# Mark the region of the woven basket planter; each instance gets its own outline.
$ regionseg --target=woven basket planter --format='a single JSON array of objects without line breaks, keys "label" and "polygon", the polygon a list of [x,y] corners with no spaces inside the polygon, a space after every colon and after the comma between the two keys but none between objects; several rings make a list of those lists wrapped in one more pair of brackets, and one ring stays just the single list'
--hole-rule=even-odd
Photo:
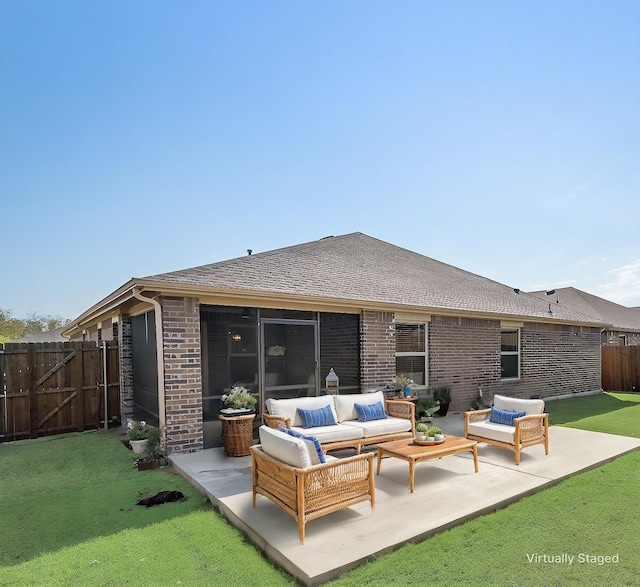
[{"label": "woven basket planter", "polygon": [[255,418],[255,414],[240,416],[219,416],[222,427],[222,434],[225,454],[234,457],[239,456],[248,456],[250,453],[250,447],[253,443],[253,422]]}]

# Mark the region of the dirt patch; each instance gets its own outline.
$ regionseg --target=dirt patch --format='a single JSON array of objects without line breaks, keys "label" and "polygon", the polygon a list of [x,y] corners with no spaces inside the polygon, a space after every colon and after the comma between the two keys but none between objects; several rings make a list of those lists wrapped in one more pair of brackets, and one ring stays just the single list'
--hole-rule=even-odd
[{"label": "dirt patch", "polygon": [[148,507],[152,507],[157,505],[161,505],[166,503],[186,501],[186,498],[182,492],[178,491],[161,491],[152,496],[141,499],[135,503],[138,505]]}]

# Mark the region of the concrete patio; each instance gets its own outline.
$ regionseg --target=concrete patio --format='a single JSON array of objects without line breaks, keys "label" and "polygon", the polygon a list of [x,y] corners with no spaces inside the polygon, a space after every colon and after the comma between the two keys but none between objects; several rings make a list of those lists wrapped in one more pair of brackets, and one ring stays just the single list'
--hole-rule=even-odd
[{"label": "concrete patio", "polygon": [[[550,454],[545,456],[542,444],[523,450],[520,465],[516,467],[513,452],[482,444],[478,445],[479,473],[474,473],[472,455],[467,453],[418,464],[415,473],[415,493],[409,491],[407,463],[391,458],[383,460],[380,475],[375,478],[376,502],[374,511],[368,504],[360,504],[313,521],[307,525],[305,544],[299,545],[297,522],[268,499],[258,495],[257,508],[252,507],[251,457],[228,458],[221,448],[208,449],[204,452],[170,457],[174,468],[204,493],[229,521],[244,532],[266,555],[306,585],[316,585],[332,579],[372,557],[395,549],[408,542],[418,542],[433,534],[510,504],[576,473],[596,467],[625,453],[640,448],[640,439],[553,426],[550,430]],[[461,414],[452,414],[435,422],[448,434],[463,436],[463,423]],[[354,454],[347,450],[344,455]]]}]

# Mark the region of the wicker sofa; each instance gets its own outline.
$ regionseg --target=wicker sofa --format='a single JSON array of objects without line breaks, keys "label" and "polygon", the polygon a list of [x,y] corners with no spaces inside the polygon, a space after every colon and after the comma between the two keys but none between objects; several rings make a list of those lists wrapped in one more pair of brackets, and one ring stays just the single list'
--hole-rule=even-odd
[{"label": "wicker sofa", "polygon": [[[508,449],[514,452],[516,465],[520,465],[520,453],[523,448],[539,444],[544,444],[545,454],[549,455],[549,439],[548,414],[544,413],[544,401],[539,399],[521,399],[495,395],[492,408],[474,411],[464,412],[464,430],[466,438]],[[512,420],[512,424],[504,423]]]},{"label": "wicker sofa", "polygon": [[298,524],[300,544],[304,544],[306,522],[359,503],[369,501],[373,510],[375,503],[375,489],[373,473],[373,454],[362,454],[340,459],[325,454],[325,463],[313,464],[308,444],[304,439],[293,437],[286,433],[263,425],[259,428],[260,444],[251,446],[253,481],[253,508],[257,506],[257,495],[265,496],[294,518]]},{"label": "wicker sofa", "polygon": [[[267,399],[266,404],[267,411],[263,415],[263,420],[269,427],[276,428],[283,426],[317,438],[325,451],[353,447],[359,455],[363,446],[407,438],[415,437],[415,405],[409,401],[386,401],[382,391],[369,393],[340,395],[326,395],[287,399]],[[304,428],[298,409],[313,410],[324,408],[329,405],[334,417],[335,424]],[[371,406],[379,402],[384,406],[384,418],[367,421],[359,421],[356,404]]]}]

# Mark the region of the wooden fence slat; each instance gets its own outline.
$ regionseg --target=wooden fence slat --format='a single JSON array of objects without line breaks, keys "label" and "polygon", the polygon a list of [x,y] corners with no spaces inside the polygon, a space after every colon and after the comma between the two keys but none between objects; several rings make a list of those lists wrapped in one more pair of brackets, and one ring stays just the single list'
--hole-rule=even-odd
[{"label": "wooden fence slat", "polygon": [[53,366],[49,371],[39,378],[36,384],[36,389],[41,385],[54,374],[62,367],[66,365],[69,361],[75,357],[77,351],[74,351],[67,356]]},{"label": "wooden fence slat", "polygon": [[35,345],[28,347],[27,358],[28,364],[27,368],[29,385],[27,387],[29,391],[29,434],[30,438],[37,438],[38,434],[38,400],[36,392],[37,386],[35,349]]},{"label": "wooden fence slat", "polygon": [[78,396],[78,393],[75,391],[64,400],[46,415],[44,417],[38,424],[38,428],[40,428],[52,417],[76,397]]}]

